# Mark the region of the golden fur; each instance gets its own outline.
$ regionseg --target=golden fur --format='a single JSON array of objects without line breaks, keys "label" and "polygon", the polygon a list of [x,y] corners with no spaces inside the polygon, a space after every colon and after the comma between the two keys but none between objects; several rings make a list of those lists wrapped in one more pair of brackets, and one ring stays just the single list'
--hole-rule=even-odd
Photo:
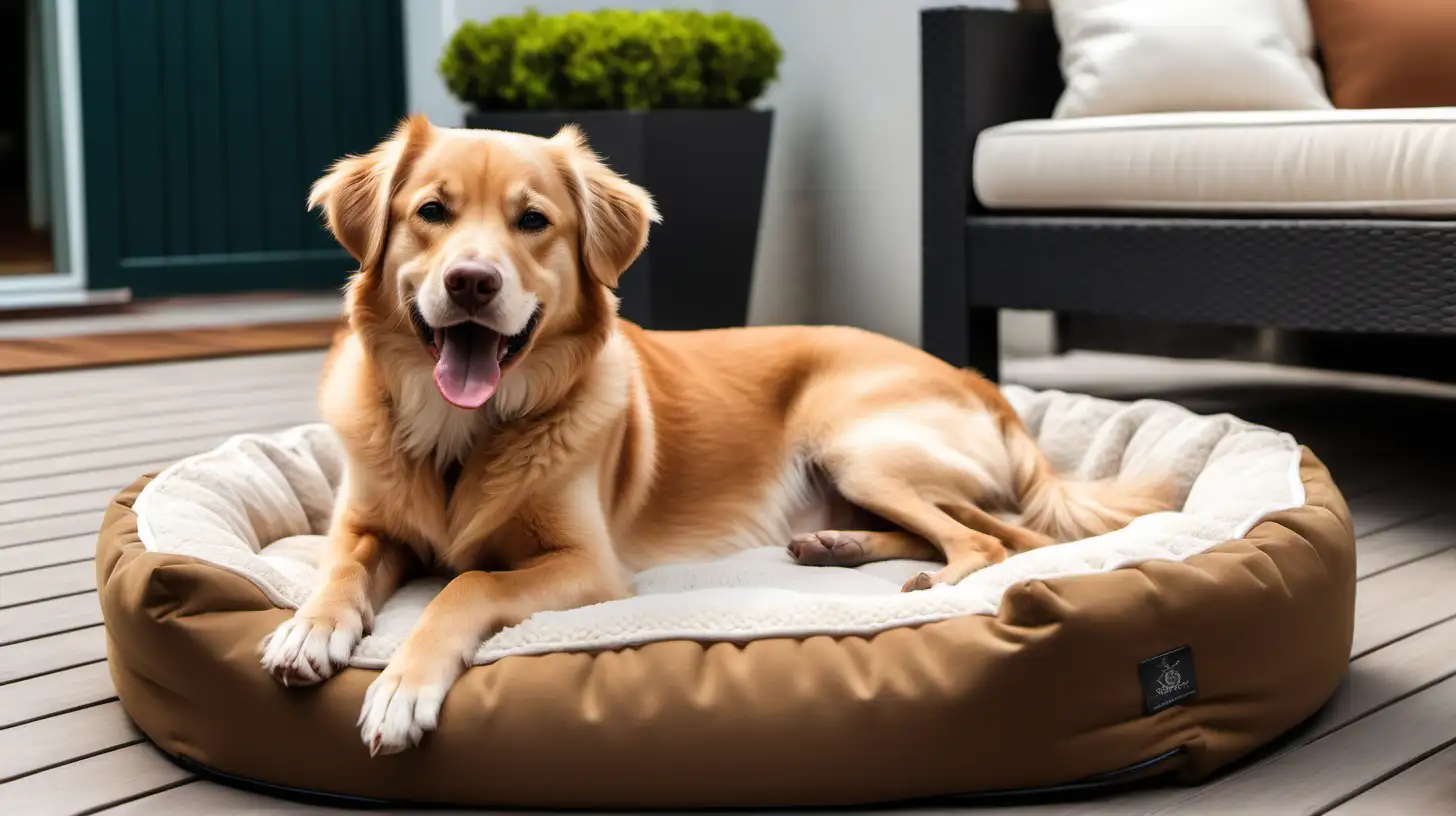
[{"label": "golden fur", "polygon": [[[793,327],[650,333],[617,318],[612,286],[642,250],[656,213],[649,195],[603,166],[571,128],[548,140],[497,132],[446,130],[415,117],[368,155],[344,159],[316,184],[309,205],[322,207],[333,235],[360,261],[346,295],[351,331],[333,350],[322,390],[322,409],[347,449],[347,471],[334,519],[325,581],[311,599],[264,643],[263,663],[282,683],[305,684],[324,681],[345,663],[379,604],[415,571],[439,570],[453,576],[368,693],[360,719],[363,739],[372,752],[402,751],[435,725],[443,698],[484,638],[535,613],[624,597],[630,572],[667,561],[706,558],[753,546],[785,546],[803,564],[848,564],[903,557],[945,560],[944,569],[912,578],[907,591],[958,580],[1014,551],[1103,532],[1168,505],[1162,487],[1072,483],[1058,478],[995,386],[894,340],[854,329]],[[541,322],[518,357],[507,357],[494,395],[477,411],[452,407],[431,382],[432,363],[408,313],[445,310],[441,275],[463,259],[483,259],[502,269],[503,284],[487,320],[502,335],[518,336],[538,308]],[[421,218],[423,203],[438,200],[450,212],[447,224]],[[518,228],[526,208],[542,213],[550,227],[535,232]]]}]

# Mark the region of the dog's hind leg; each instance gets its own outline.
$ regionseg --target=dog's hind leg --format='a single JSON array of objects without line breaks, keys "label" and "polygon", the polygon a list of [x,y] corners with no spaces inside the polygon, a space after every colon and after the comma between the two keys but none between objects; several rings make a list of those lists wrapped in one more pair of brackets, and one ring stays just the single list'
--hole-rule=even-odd
[{"label": "dog's hind leg", "polygon": [[934,560],[941,558],[941,552],[923,537],[902,531],[825,530],[794,537],[788,546],[789,553],[800,564],[816,566],[857,566],[871,562],[897,559]]},{"label": "dog's hind leg", "polygon": [[[886,544],[898,546],[901,553],[915,553],[890,557],[944,558],[947,566],[934,573],[920,573],[904,585],[906,591],[928,588],[937,583],[957,583],[972,572],[1005,559],[1008,553],[999,538],[968,528],[935,503],[927,499],[911,484],[867,467],[848,474],[836,474],[836,485],[846,499],[892,523],[904,531],[896,537],[878,539]],[[915,539],[927,546],[915,546],[908,542]]]},{"label": "dog's hind leg", "polygon": [[[963,407],[930,403],[860,418],[835,432],[821,444],[818,462],[841,497],[892,525],[899,537],[866,539],[872,553],[894,553],[888,556],[945,560],[945,568],[913,577],[903,588],[908,591],[943,583],[955,584],[977,570],[1006,559],[1008,548],[1027,549],[1049,543],[1048,538],[999,519],[984,509],[983,503],[1005,504],[1010,499],[1011,471],[998,425],[988,413],[966,411]],[[852,556],[854,543],[829,535],[829,544],[838,544]],[[798,551],[818,555],[811,541],[799,543]]]},{"label": "dog's hind leg", "polygon": [[967,527],[998,538],[1009,548],[1018,552],[1022,552],[1056,543],[1054,538],[997,517],[974,504],[966,502],[948,504],[946,511]]}]

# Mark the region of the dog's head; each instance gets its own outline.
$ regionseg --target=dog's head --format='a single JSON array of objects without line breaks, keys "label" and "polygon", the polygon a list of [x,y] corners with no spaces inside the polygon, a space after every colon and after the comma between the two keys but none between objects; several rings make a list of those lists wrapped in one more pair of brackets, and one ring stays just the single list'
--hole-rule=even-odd
[{"label": "dog's head", "polygon": [[370,343],[414,358],[406,364],[432,365],[439,394],[458,408],[475,409],[489,401],[503,380],[536,349],[610,320],[615,301],[608,291],[644,248],[650,226],[658,217],[649,194],[607,169],[571,126],[549,140],[507,132],[437,128],[418,115],[405,121],[390,138],[367,154],[341,159],[312,189],[308,206],[322,208],[331,233],[360,263],[350,287],[349,318]]}]

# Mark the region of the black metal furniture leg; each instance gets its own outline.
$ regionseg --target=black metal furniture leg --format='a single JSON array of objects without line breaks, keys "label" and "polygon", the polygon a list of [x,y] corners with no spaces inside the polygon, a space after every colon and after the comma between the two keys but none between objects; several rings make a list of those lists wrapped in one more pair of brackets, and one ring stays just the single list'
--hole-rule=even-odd
[{"label": "black metal furniture leg", "polygon": [[999,312],[993,307],[972,304],[969,284],[973,276],[1005,275],[1011,267],[989,264],[972,269],[967,259],[967,217],[983,211],[971,192],[971,154],[977,136],[983,129],[1004,122],[1048,116],[1060,93],[1059,45],[1048,14],[1011,13],[986,9],[948,8],[927,10],[921,14],[922,124],[922,348],[955,366],[972,366],[994,381],[1000,377]]},{"label": "black metal furniture leg", "polygon": [[993,382],[1000,382],[1001,375],[1000,313],[998,309],[974,307],[968,310],[966,326],[966,364]]}]

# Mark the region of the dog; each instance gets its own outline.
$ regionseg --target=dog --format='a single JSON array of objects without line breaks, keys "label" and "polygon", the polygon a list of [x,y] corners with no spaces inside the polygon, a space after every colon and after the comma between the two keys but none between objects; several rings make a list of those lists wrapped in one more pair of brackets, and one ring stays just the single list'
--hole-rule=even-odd
[{"label": "dog", "polygon": [[330,352],[321,387],[321,410],[343,444],[347,459],[318,587],[296,613],[263,641],[261,664],[284,685],[319,684],[344,666],[383,602],[410,576],[432,570],[452,576],[367,693],[358,723],[371,755],[407,750],[436,726],[444,699],[484,639],[541,611],[568,609],[629,596],[631,572],[662,563],[709,559],[749,547],[782,546],[801,565],[853,565],[898,558],[944,561],[945,567],[913,576],[906,592],[952,583],[1015,552],[1103,533],[1170,506],[1165,484],[1067,481],[1056,473],[999,390],[983,378],[888,337],[846,327],[765,327],[682,332],[649,332],[618,317],[614,287],[643,249],[658,215],[651,195],[606,167],[572,126],[547,139],[506,132],[441,128],[415,115],[369,153],[340,159],[312,188],[308,207],[321,209],[332,236],[359,262],[344,294],[349,330]]}]

